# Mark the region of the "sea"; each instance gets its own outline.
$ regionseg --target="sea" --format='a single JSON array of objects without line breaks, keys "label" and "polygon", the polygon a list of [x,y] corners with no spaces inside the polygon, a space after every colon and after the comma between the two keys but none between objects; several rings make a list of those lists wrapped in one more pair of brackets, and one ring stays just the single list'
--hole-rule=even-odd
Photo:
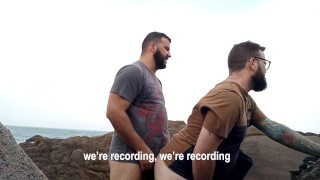
[{"label": "sea", "polygon": [[50,138],[55,138],[64,139],[75,136],[94,136],[103,135],[109,132],[105,131],[101,131],[85,130],[65,129],[48,128],[38,127],[31,127],[19,126],[5,125],[6,128],[10,130],[11,133],[15,139],[17,143],[21,143],[26,141],[28,139],[36,135],[39,135],[44,136]]}]

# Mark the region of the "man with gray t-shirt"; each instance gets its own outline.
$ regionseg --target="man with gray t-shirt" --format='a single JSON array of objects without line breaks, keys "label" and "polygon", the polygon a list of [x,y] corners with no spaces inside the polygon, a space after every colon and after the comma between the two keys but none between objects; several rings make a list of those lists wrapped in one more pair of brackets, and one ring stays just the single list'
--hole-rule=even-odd
[{"label": "man with gray t-shirt", "polygon": [[147,35],[142,44],[142,52],[139,60],[129,65],[124,66],[118,71],[111,89],[107,109],[107,116],[115,129],[113,136],[109,153],[110,179],[148,179],[153,178],[153,172],[154,160],[163,146],[168,142],[169,138],[167,116],[161,82],[156,76],[156,70],[166,68],[167,59],[171,57],[170,52],[170,47],[171,39],[163,33],[156,32],[152,32]]}]

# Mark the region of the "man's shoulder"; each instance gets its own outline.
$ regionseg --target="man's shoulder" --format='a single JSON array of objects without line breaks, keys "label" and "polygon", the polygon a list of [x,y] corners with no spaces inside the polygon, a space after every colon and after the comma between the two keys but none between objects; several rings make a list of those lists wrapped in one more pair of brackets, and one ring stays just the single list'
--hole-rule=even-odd
[{"label": "man's shoulder", "polygon": [[226,90],[234,90],[232,91],[236,90],[239,90],[239,85],[237,83],[231,82],[223,81],[219,83],[213,88],[217,89]]},{"label": "man's shoulder", "polygon": [[140,64],[139,64],[137,60],[136,62],[122,66],[117,73],[117,76],[121,74],[122,75],[126,75],[130,77],[140,75],[143,73],[143,69]]},{"label": "man's shoulder", "polygon": [[210,90],[208,94],[225,94],[223,93],[230,94],[237,94],[241,93],[241,90],[237,84],[230,82],[221,82],[219,83],[214,87]]},{"label": "man's shoulder", "polygon": [[236,104],[242,104],[244,98],[241,92],[237,86],[232,83],[228,82],[222,82],[220,83],[219,83],[213,88],[202,98],[201,97],[201,101],[212,101],[216,103],[222,102],[226,102]]}]

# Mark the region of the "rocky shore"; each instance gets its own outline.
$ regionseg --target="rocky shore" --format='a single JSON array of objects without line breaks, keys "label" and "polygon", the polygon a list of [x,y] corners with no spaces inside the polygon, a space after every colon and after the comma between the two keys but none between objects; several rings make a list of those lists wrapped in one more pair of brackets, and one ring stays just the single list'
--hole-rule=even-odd
[{"label": "rocky shore", "polygon": [[[1,137],[0,146],[0,179],[20,179],[40,179],[61,180],[79,179],[83,180],[100,179],[104,180],[109,179],[109,170],[108,161],[101,155],[108,154],[112,133],[94,137],[80,136],[73,137],[66,139],[50,139],[46,137],[39,136],[35,136],[20,144],[20,146],[15,143],[10,132],[0,123],[1,127],[0,132]],[[254,179],[291,179],[290,171],[294,171],[298,172],[300,166],[305,158],[309,155],[292,150],[273,141],[268,138],[255,128],[250,128],[247,133],[247,136],[242,144],[241,149],[252,158],[254,164],[245,179],[249,180]],[[300,173],[298,179],[313,179],[320,179],[320,159],[316,162],[311,164],[309,168]],[[183,121],[169,121],[169,130],[171,135],[177,132],[186,125]],[[320,136],[309,132],[307,137],[320,143]],[[84,154],[95,154],[96,160],[85,160]],[[10,149],[3,147],[8,147],[9,144]]]}]

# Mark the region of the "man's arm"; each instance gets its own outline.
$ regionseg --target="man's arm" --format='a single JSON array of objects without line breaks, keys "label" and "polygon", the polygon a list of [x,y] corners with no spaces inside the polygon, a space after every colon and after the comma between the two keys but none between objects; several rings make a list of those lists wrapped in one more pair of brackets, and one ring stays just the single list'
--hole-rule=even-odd
[{"label": "man's arm", "polygon": [[[130,102],[118,95],[113,93],[110,93],[107,108],[107,117],[110,121],[117,132],[124,140],[129,146],[137,152],[140,151],[143,153],[151,154],[153,153],[150,149],[144,142],[140,136],[138,135],[133,126],[126,112],[126,111],[130,105]],[[148,159],[144,161],[140,159],[140,163],[142,171],[152,169],[153,167],[153,163],[149,163]]]},{"label": "man's arm", "polygon": [[[204,154],[210,153],[214,153],[215,149],[216,150],[223,140],[223,138],[218,136],[217,136],[206,129],[206,128],[202,127],[201,131],[194,149],[194,154],[199,154],[206,153]],[[203,180],[208,179],[208,180],[213,178],[215,167],[215,160],[193,160],[192,163],[192,168],[193,176],[195,180]]]},{"label": "man's arm", "polygon": [[267,118],[266,119],[252,124],[256,127],[266,135],[270,138],[288,147],[296,150],[302,152],[316,156],[320,157],[320,144],[313,141],[292,130],[289,128],[279,123],[273,121]]}]

